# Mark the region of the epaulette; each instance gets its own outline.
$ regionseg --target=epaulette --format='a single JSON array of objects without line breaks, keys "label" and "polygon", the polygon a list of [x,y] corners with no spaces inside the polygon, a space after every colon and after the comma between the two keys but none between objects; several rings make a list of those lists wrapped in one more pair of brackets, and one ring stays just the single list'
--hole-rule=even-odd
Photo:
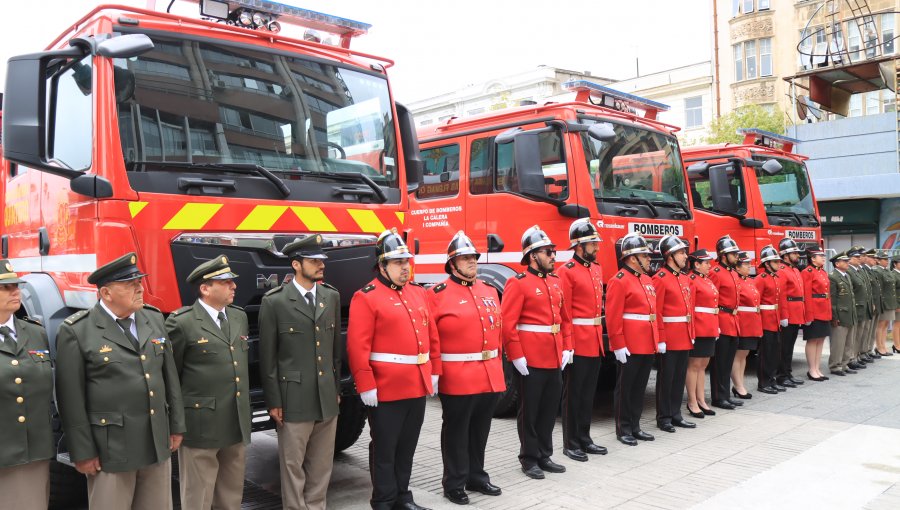
[{"label": "epaulette", "polygon": [[523,273],[519,273],[514,276],[518,279],[522,279],[526,277],[526,273],[522,272]]},{"label": "epaulette", "polygon": [[38,319],[28,316],[27,316],[20,318],[23,320],[30,323],[40,326],[42,326],[42,324]]},{"label": "epaulette", "polygon": [[232,304],[227,305],[227,306],[235,309],[243,311],[244,309],[240,306]]},{"label": "epaulette", "polygon": [[446,289],[447,286],[446,283],[441,283],[432,288],[432,289],[435,294],[440,292]]},{"label": "epaulette", "polygon": [[718,272],[719,272],[721,268],[719,267],[715,267],[713,270],[713,271]]},{"label": "epaulette", "polygon": [[160,313],[162,313],[160,309],[154,306],[148,304],[145,304],[144,303],[143,308],[147,309]]},{"label": "epaulette", "polygon": [[624,277],[625,273],[620,271],[620,272],[616,274],[615,278],[620,279]]},{"label": "epaulette", "polygon": [[361,289],[361,292],[366,293],[367,293],[375,289],[375,285],[371,284],[369,284]]},{"label": "epaulette", "polygon": [[281,292],[285,287],[284,285],[278,285],[278,286],[268,291],[264,294],[266,296],[277,293],[277,292]]},{"label": "epaulette", "polygon": [[325,287],[335,291],[337,292],[339,290],[333,286],[332,285],[322,281],[319,282],[319,284]]},{"label": "epaulette", "polygon": [[765,272],[758,276],[761,276],[762,278],[766,278],[768,275],[769,274]]},{"label": "epaulette", "polygon": [[575,266],[575,262],[572,260],[571,260],[565,264],[565,268],[566,267],[570,269],[574,267]]},{"label": "epaulette", "polygon": [[692,274],[688,277],[693,280],[696,279],[697,274]]},{"label": "epaulette", "polygon": [[80,320],[88,315],[89,310],[81,310],[67,317],[64,322],[71,325]]},{"label": "epaulette", "polygon": [[170,313],[172,314],[169,315],[176,316],[189,310],[193,307],[191,306],[184,306],[180,308]]},{"label": "epaulette", "polygon": [[808,272],[812,272],[813,271],[813,267],[812,266],[808,266],[807,269]]},{"label": "epaulette", "polygon": [[558,278],[558,274],[554,273],[550,272],[552,273],[548,273],[548,276],[552,276],[553,277]]},{"label": "epaulette", "polygon": [[424,286],[420,283],[413,281],[408,281],[407,283],[417,287],[424,288]]},{"label": "epaulette", "polygon": [[665,275],[665,271],[659,271],[657,274],[658,277],[664,277]]}]

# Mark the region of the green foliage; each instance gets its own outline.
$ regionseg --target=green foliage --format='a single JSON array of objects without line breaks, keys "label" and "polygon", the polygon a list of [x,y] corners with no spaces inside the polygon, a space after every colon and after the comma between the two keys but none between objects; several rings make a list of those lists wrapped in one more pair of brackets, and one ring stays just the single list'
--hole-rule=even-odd
[{"label": "green foliage", "polygon": [[741,143],[743,139],[742,135],[737,134],[737,130],[743,128],[756,128],[784,135],[784,113],[776,106],[772,108],[768,108],[758,105],[748,105],[737,109],[712,121],[709,130],[709,135],[706,140],[709,144],[724,143]]}]

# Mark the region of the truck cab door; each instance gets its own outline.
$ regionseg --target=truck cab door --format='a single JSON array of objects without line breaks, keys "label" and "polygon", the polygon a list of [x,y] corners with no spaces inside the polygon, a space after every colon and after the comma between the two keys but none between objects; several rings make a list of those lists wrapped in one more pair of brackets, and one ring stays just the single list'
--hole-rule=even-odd
[{"label": "truck cab door", "polygon": [[711,165],[704,171],[688,171],[690,190],[695,213],[696,233],[699,239],[699,247],[714,250],[716,241],[722,236],[728,234],[735,240],[740,248],[745,251],[754,250],[756,242],[756,229],[745,226],[748,212],[752,209],[740,163],[726,162]]}]

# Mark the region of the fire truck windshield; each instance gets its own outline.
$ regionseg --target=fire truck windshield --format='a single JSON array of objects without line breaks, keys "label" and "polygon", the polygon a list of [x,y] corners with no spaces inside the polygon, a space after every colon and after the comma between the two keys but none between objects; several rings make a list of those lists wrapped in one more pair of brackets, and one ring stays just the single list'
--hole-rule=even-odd
[{"label": "fire truck windshield", "polygon": [[[783,158],[776,158],[782,167],[781,171],[771,176],[757,166],[756,173],[762,200],[768,214],[792,216],[796,214],[802,216],[810,216],[815,220],[815,211],[806,167],[803,163]],[[765,161],[770,158],[757,156],[753,158],[758,161]]]},{"label": "fire truck windshield", "polygon": [[[649,210],[658,211],[657,207],[674,208],[687,214],[687,201],[681,155],[675,138],[659,132],[628,125],[607,122],[615,131],[615,138],[601,141],[590,137],[586,132],[581,134],[584,153],[595,197],[598,201],[648,203],[653,205]],[[583,117],[584,123],[606,122]]]},{"label": "fire truck windshield", "polygon": [[[152,180],[137,178],[135,174],[149,171],[183,173],[193,167],[209,176],[210,171],[229,172],[228,167],[259,166],[289,181],[304,178],[362,182],[366,185],[399,190],[395,130],[387,81],[381,75],[301,56],[221,43],[152,36],[155,48],[137,58],[115,60],[115,84],[121,147],[132,186],[139,191],[160,191],[146,188]],[[231,196],[243,196],[242,187],[238,185]]]}]

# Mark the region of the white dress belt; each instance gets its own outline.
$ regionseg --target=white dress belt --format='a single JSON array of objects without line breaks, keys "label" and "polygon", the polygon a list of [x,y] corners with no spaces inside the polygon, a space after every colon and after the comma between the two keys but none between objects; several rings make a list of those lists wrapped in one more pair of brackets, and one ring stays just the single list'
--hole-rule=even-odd
[{"label": "white dress belt", "polygon": [[516,324],[516,329],[520,331],[543,333],[551,333],[555,334],[560,332],[560,324],[546,325],[520,324]]},{"label": "white dress belt", "polygon": [[441,353],[441,361],[452,362],[481,361],[485,361],[499,357],[499,352],[498,348],[493,350],[488,350],[475,353],[457,353],[453,354],[449,353]]},{"label": "white dress belt", "polygon": [[738,312],[745,312],[758,313],[760,308],[756,307],[742,306],[738,306],[737,309]]},{"label": "white dress belt", "polygon": [[761,304],[759,307],[760,310],[776,310],[778,309],[778,305],[776,304]]},{"label": "white dress belt", "polygon": [[656,318],[656,314],[642,314],[624,313],[622,316],[623,319],[630,320],[644,321],[655,322]]},{"label": "white dress belt", "polygon": [[375,361],[400,364],[417,365],[426,364],[429,360],[429,353],[420,353],[417,355],[407,355],[372,352],[369,359]]},{"label": "white dress belt", "polygon": [[573,325],[586,326],[596,326],[601,325],[601,317],[596,317],[592,318],[573,318],[572,321]]},{"label": "white dress belt", "polygon": [[705,307],[696,307],[695,306],[694,311],[698,313],[704,313],[713,314],[717,315],[719,313],[719,309],[717,308]]},{"label": "white dress belt", "polygon": [[664,324],[665,323],[690,323],[690,316],[664,316],[662,320]]}]

